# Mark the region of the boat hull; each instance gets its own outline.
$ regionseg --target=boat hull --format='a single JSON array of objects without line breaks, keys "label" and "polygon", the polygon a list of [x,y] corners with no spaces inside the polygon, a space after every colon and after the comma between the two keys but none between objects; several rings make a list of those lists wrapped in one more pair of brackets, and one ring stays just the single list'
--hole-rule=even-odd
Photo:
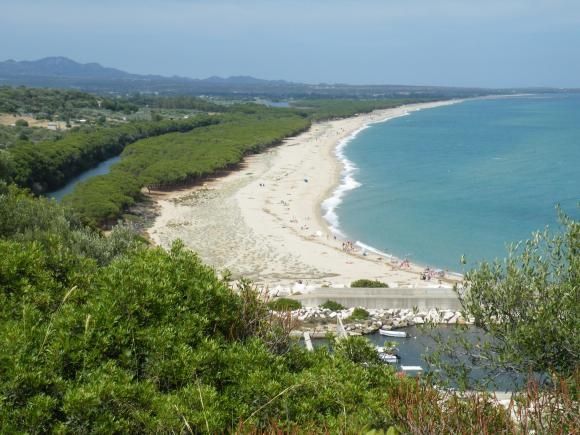
[{"label": "boat hull", "polygon": [[405,338],[407,337],[407,333],[403,331],[399,331],[385,330],[380,329],[379,332],[379,334],[385,336],[401,338]]}]

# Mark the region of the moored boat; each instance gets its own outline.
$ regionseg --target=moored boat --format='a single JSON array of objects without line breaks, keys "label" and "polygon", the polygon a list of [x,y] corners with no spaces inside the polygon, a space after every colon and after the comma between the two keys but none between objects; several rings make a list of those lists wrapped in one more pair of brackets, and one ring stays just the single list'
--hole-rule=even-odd
[{"label": "moored boat", "polygon": [[392,364],[397,364],[399,359],[400,358],[396,355],[395,355],[384,353],[379,352],[379,357],[382,362]]},{"label": "moored boat", "polygon": [[380,329],[379,332],[380,335],[388,336],[390,337],[407,338],[408,334],[404,331],[400,331],[386,330]]}]

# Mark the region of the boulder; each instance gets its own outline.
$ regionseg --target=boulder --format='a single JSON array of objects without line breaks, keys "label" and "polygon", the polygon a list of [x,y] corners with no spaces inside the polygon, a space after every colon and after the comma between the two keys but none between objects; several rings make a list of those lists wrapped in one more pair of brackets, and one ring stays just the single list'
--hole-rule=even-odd
[{"label": "boulder", "polygon": [[450,319],[453,318],[454,314],[454,312],[450,311],[445,311],[442,317],[444,322],[448,323]]}]

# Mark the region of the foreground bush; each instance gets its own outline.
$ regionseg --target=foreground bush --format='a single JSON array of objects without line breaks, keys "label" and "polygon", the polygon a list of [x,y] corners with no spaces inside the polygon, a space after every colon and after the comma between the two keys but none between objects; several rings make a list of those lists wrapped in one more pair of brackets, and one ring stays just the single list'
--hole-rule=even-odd
[{"label": "foreground bush", "polygon": [[[83,227],[63,209],[52,201],[35,199],[15,189],[0,185],[0,390],[0,433],[215,433],[240,432],[348,433],[385,432],[396,426],[402,433],[483,433],[517,433],[505,410],[485,401],[466,399],[441,392],[421,382],[395,376],[392,368],[378,363],[376,351],[363,337],[352,337],[332,344],[334,353],[322,348],[310,353],[289,340],[285,316],[272,315],[255,290],[243,280],[236,292],[179,242],[168,251],[146,247],[122,233],[112,242]],[[573,433],[578,420],[577,391],[564,384],[566,394],[537,392],[521,398],[524,409],[547,397],[541,412],[531,413],[521,431],[534,429],[539,433]]]},{"label": "foreground bush", "polygon": [[381,282],[377,280],[359,279],[360,280],[353,281],[351,284],[351,288],[389,288],[388,284]]}]

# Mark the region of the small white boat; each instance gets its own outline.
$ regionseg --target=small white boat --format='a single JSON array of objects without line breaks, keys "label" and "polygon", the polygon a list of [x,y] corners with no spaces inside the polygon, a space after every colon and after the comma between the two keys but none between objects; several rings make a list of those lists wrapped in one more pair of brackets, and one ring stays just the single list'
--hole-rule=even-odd
[{"label": "small white boat", "polygon": [[399,351],[395,348],[390,348],[379,346],[375,346],[376,350],[378,354],[379,358],[383,363],[396,364],[398,363],[399,357],[396,352]]},{"label": "small white boat", "polygon": [[385,363],[393,364],[397,364],[398,362],[399,357],[396,355],[389,354],[385,353],[379,353],[378,355],[381,361]]},{"label": "small white boat", "polygon": [[408,334],[404,331],[399,331],[387,330],[379,329],[379,334],[382,335],[391,337],[406,338],[407,338]]},{"label": "small white boat", "polygon": [[420,366],[408,366],[402,365],[401,368],[404,372],[419,372],[423,371],[422,367]]}]

